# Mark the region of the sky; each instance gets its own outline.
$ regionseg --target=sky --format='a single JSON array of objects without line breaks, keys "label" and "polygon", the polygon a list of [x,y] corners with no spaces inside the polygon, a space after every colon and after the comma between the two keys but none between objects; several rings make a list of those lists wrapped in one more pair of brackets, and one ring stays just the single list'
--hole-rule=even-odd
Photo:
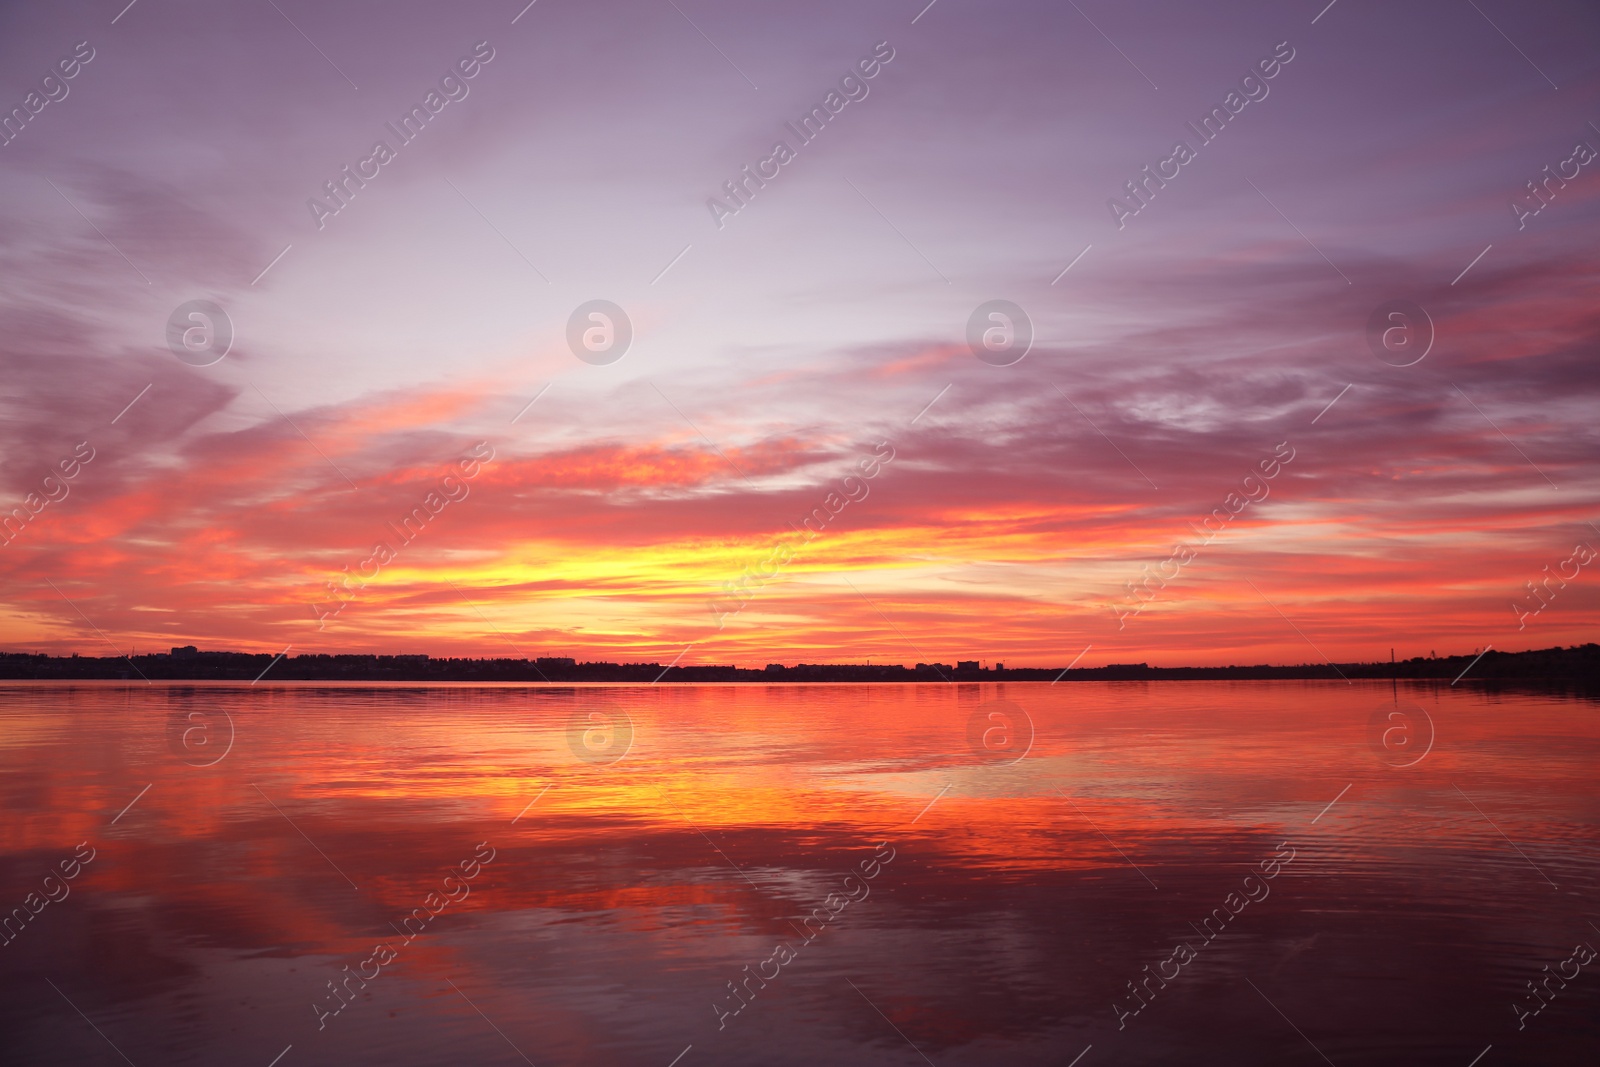
[{"label": "sky", "polygon": [[[0,649],[95,655],[187,645],[266,652],[534,656],[705,664],[983,660],[1017,666],[1340,662],[1584,643],[1600,618],[1595,408],[1600,12],[1575,0],[1048,3],[886,2],[756,5],[684,0],[312,4],[304,0],[210,3],[114,0],[0,7],[0,273]],[[626,324],[587,318],[594,300],[622,310]],[[816,107],[829,119],[813,137],[798,127]]]}]

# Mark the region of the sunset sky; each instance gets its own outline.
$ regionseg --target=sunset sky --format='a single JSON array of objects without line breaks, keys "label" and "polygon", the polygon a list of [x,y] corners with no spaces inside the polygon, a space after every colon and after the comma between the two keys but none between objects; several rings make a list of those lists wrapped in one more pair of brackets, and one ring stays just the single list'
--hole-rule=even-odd
[{"label": "sunset sky", "polygon": [[[1569,564],[1541,611],[1526,588],[1599,540],[1596,220],[1600,220],[1600,144],[1599,10],[1577,0],[1044,3],[901,0],[779,6],[684,0],[312,4],[98,0],[0,9],[0,109],[22,109],[1,149],[0,514],[14,514],[0,558],[0,650],[95,654],[173,647],[736,663],[984,661],[1033,666],[1145,661],[1155,665],[1341,661],[1585,643],[1600,619],[1600,563]],[[1392,367],[1369,348],[1368,317],[1398,299],[1425,307],[1437,336],[1420,363]],[[192,299],[224,308],[235,338],[220,362],[195,367],[168,348],[168,316]],[[968,348],[968,317],[996,298],[1026,311],[1035,341],[1020,362],[994,367]],[[634,340],[620,361],[593,365],[568,347],[568,317],[597,298],[626,310]],[[1122,226],[1108,201],[1183,140],[1194,155]],[[876,50],[875,73],[808,144],[790,130]],[[781,141],[793,154],[735,215],[707,203]],[[1285,60],[1209,144],[1192,131],[1264,58]],[[1208,545],[1192,530],[1275,456],[1293,455]],[[783,542],[792,556],[719,623],[711,602]],[[1135,618],[1127,588],[1183,544],[1194,553]],[[812,540],[796,528],[868,460],[875,473]],[[371,158],[380,140],[393,154],[334,214],[324,185]],[[371,560],[380,541],[394,554],[335,614],[327,583]],[[390,528],[445,484],[454,495],[409,544]],[[451,95],[409,144],[389,129],[431,92]],[[41,81],[86,40],[71,79]]]}]

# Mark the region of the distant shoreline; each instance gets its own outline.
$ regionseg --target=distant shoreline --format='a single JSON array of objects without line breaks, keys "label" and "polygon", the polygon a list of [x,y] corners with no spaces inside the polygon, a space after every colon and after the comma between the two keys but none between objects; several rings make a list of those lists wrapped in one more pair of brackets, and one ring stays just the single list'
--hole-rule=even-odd
[{"label": "distant shoreline", "polygon": [[1443,680],[1451,683],[1496,680],[1600,682],[1600,645],[1593,644],[1516,652],[1488,651],[1476,656],[1420,657],[1396,662],[1200,667],[1153,667],[1140,663],[1085,667],[981,667],[974,661],[920,664],[826,664],[770,665],[764,669],[643,663],[578,662],[567,657],[509,658],[435,658],[424,655],[280,655],[206,651],[187,647],[163,653],[113,657],[56,656],[0,652],[0,680],[269,681],[584,683],[919,683],[1234,680]]}]

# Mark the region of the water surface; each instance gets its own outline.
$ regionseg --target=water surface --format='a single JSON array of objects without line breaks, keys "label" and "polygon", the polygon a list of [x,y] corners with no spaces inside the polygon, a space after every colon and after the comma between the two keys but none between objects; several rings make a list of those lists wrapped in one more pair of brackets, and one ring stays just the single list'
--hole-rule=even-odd
[{"label": "water surface", "polygon": [[1573,963],[1575,945],[1600,945],[1596,833],[1600,722],[1590,701],[1433,685],[1175,682],[852,686],[538,686],[10,684],[0,690],[0,908],[16,911],[0,954],[0,1047],[8,1064],[321,1064],[726,1064],[1439,1064],[1590,1063],[1600,1045],[1600,962]]}]

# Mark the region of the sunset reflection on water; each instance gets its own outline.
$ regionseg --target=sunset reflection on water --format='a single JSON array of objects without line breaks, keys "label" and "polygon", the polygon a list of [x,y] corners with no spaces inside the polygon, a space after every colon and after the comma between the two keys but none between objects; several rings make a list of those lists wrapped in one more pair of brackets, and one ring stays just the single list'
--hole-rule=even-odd
[{"label": "sunset reflection on water", "polygon": [[[1578,942],[1598,943],[1595,769],[1600,730],[1590,701],[1431,685],[1201,682],[854,686],[7,685],[1,705],[0,907],[23,909],[0,952],[1,1026],[14,1061],[173,1063],[508,1063],[906,1063],[1063,1063],[1217,1063],[1466,1063],[1492,1043],[1494,1063],[1581,1062],[1596,1048],[1600,980],[1585,972],[1521,1032],[1510,1005]],[[1295,855],[1212,941],[1195,928],[1287,841]],[[1135,1015],[1131,989],[1186,939],[1202,950]],[[95,857],[34,915],[27,901],[83,842]]]}]

